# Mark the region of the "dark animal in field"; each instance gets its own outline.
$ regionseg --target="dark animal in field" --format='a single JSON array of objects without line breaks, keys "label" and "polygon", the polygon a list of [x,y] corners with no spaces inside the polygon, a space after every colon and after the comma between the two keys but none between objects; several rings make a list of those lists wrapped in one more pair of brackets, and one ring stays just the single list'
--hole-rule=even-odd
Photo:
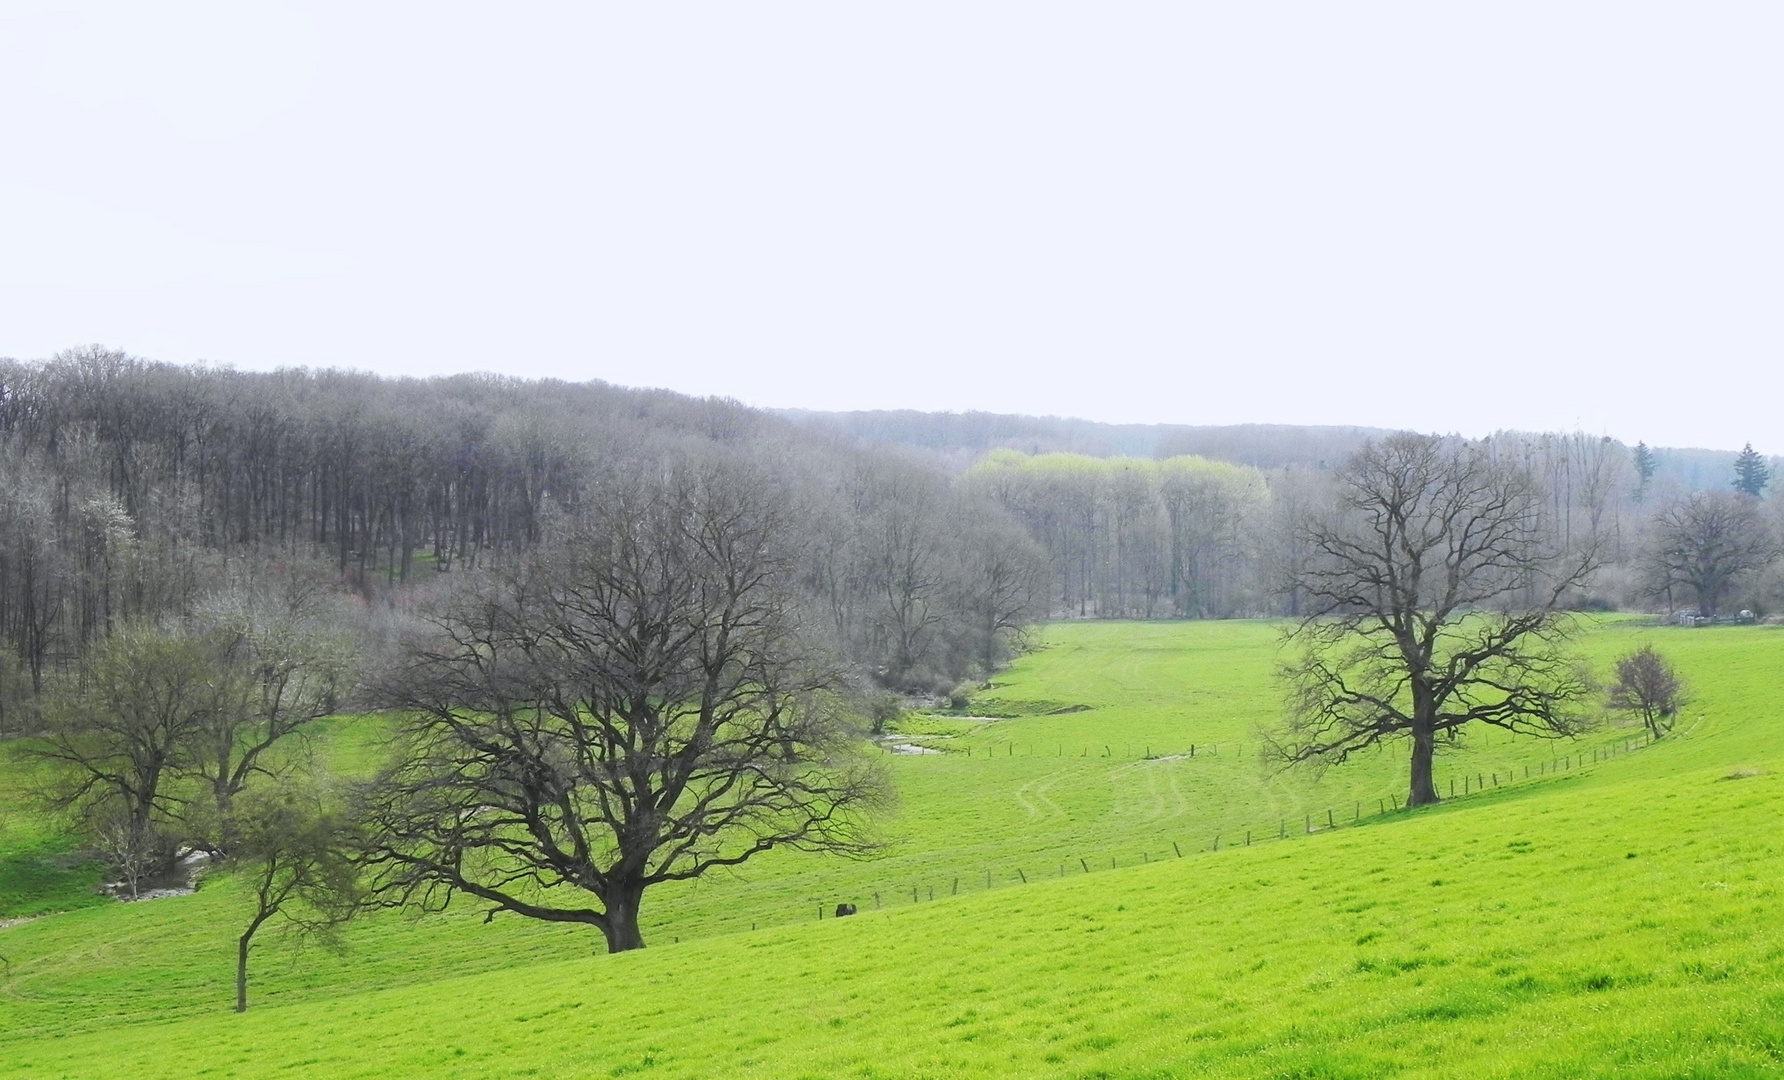
[{"label": "dark animal in field", "polygon": [[835,910],[835,916],[839,918],[856,914],[857,909],[855,905],[850,903],[838,904]]}]

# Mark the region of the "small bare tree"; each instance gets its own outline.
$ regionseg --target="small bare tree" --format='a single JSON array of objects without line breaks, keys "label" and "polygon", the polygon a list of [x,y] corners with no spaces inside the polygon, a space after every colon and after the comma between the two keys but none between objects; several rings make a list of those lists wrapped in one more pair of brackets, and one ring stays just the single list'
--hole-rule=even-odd
[{"label": "small bare tree", "polygon": [[1611,707],[1638,714],[1652,736],[1657,740],[1672,730],[1678,711],[1685,702],[1683,683],[1671,665],[1648,644],[1617,659],[1616,667],[1617,679],[1608,692]]},{"label": "small bare tree", "polygon": [[594,926],[614,952],[643,947],[639,908],[648,887],[737,865],[779,846],[857,855],[871,850],[863,820],[885,791],[878,772],[859,756],[837,696],[838,676],[802,635],[795,581],[798,532],[783,492],[741,467],[684,461],[679,464],[640,463],[605,480],[595,515],[560,535],[533,560],[490,575],[435,615],[432,635],[411,643],[402,668],[385,681],[385,700],[404,717],[403,752],[367,792],[365,863],[380,902],[439,907],[460,893],[524,917]]},{"label": "small bare tree", "polygon": [[1497,456],[1492,445],[1400,433],[1362,447],[1341,472],[1336,505],[1307,517],[1300,526],[1306,559],[1292,572],[1305,612],[1286,642],[1296,653],[1281,671],[1290,704],[1287,728],[1276,739],[1276,750],[1286,762],[1341,762],[1358,750],[1404,735],[1412,743],[1408,805],[1438,801],[1432,767],[1438,738],[1475,723],[1550,736],[1574,735],[1586,722],[1578,709],[1591,688],[1580,667],[1563,649],[1572,625],[1562,606],[1565,596],[1582,589],[1599,560],[1594,542],[1566,551],[1540,525],[1540,490],[1525,467]]}]

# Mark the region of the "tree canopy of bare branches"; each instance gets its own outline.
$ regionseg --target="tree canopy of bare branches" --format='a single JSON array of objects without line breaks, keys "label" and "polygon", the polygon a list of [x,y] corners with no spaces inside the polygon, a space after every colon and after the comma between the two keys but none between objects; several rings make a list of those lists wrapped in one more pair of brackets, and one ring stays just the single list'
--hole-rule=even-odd
[{"label": "tree canopy of bare branches", "polygon": [[165,826],[179,816],[180,802],[171,783],[190,762],[191,743],[214,708],[213,669],[202,643],[185,635],[140,624],[123,627],[86,658],[79,675],[64,680],[50,706],[48,736],[34,752],[58,766],[48,795],[54,804],[74,810],[133,888],[138,880],[171,861],[175,840]]},{"label": "tree canopy of bare branches", "polygon": [[1679,497],[1658,511],[1652,525],[1652,536],[1644,559],[1652,592],[1670,597],[1675,588],[1689,588],[1696,599],[1699,616],[1715,617],[1726,594],[1740,577],[1769,565],[1780,556],[1780,546],[1752,497],[1732,492],[1704,491]]},{"label": "tree canopy of bare branches", "polygon": [[309,724],[333,711],[341,694],[351,683],[353,667],[352,641],[334,610],[334,599],[315,577],[287,570],[259,581],[242,582],[209,598],[201,607],[195,628],[212,663],[213,703],[191,737],[187,768],[208,789],[216,816],[217,840],[227,852],[231,842],[232,804],[256,774],[270,774],[277,765],[270,760],[275,747],[301,734]]},{"label": "tree canopy of bare branches", "polygon": [[1569,594],[1583,588],[1599,559],[1592,539],[1568,549],[1539,525],[1540,489],[1524,465],[1496,455],[1494,445],[1399,433],[1367,445],[1343,468],[1335,505],[1310,514],[1300,525],[1306,557],[1292,576],[1307,611],[1288,636],[1291,657],[1281,672],[1289,696],[1289,717],[1276,748],[1287,761],[1337,761],[1386,739],[1404,737],[1412,743],[1408,805],[1437,802],[1433,765],[1438,737],[1476,723],[1545,735],[1568,735],[1581,730],[1589,682],[1564,648],[1571,624],[1561,605]]},{"label": "tree canopy of bare branches", "polygon": [[1683,683],[1671,665],[1650,645],[1646,645],[1619,658],[1616,664],[1616,679],[1609,690],[1608,701],[1611,707],[1631,712],[1641,717],[1646,728],[1655,739],[1661,738],[1672,729],[1678,711],[1685,701]]},{"label": "tree canopy of bare branches", "polygon": [[803,632],[796,588],[799,531],[776,484],[741,467],[687,457],[672,464],[620,467],[599,486],[600,513],[565,527],[534,560],[489,574],[434,615],[432,633],[414,642],[384,690],[387,703],[407,716],[404,748],[395,764],[368,789],[366,867],[383,902],[438,906],[463,893],[499,911],[599,928],[612,952],[643,947],[638,912],[650,885],[693,878],[785,846],[857,855],[872,850],[867,818],[886,793],[878,772],[858,756],[837,697],[839,672]]}]

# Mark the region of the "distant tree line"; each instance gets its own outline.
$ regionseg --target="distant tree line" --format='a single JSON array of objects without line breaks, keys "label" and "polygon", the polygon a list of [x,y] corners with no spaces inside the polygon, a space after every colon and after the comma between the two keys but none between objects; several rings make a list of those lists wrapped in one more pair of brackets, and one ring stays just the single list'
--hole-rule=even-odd
[{"label": "distant tree line", "polygon": [[[1306,538],[1295,524],[1334,494],[1341,472],[1382,440],[1366,440],[1327,467],[1288,465],[1268,470],[1190,455],[1150,459],[994,450],[966,471],[961,486],[1003,507],[1047,554],[1049,613],[1055,617],[1192,618],[1304,615]],[[1750,448],[1736,458],[1717,488],[1695,491],[1657,473],[1658,451],[1588,435],[1510,433],[1482,441],[1494,455],[1529,476],[1528,525],[1562,548],[1591,541],[1600,553],[1590,574],[1581,576],[1556,602],[1574,607],[1672,611],[1686,607],[1705,618],[1744,608],[1761,614],[1784,607],[1784,580],[1778,573],[1779,540],[1784,534],[1784,500],[1768,497],[1769,465]]]},{"label": "distant tree line", "polygon": [[[1259,470],[1193,457],[1157,459],[1095,458],[1072,454],[1025,455],[1000,450],[989,455],[967,474],[964,485],[1001,505],[1047,553],[1051,582],[1049,605],[1054,613],[1079,617],[1225,617],[1263,612],[1275,607],[1263,572],[1275,554],[1271,488]],[[1277,493],[1287,498],[1287,482]]]}]

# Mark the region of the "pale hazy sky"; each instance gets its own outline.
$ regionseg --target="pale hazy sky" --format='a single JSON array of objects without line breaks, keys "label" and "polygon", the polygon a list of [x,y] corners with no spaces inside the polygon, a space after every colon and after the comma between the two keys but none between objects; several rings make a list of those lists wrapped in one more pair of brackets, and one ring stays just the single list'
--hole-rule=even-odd
[{"label": "pale hazy sky", "polygon": [[0,1],[0,354],[28,359],[90,341],[165,360],[351,366],[404,375],[474,370],[612,381],[806,408],[992,409],[1121,421],[1353,423],[1481,433],[1498,427],[1579,428],[1652,443],[1784,449],[1784,8],[1775,4],[935,3],[322,4],[44,3]]}]

